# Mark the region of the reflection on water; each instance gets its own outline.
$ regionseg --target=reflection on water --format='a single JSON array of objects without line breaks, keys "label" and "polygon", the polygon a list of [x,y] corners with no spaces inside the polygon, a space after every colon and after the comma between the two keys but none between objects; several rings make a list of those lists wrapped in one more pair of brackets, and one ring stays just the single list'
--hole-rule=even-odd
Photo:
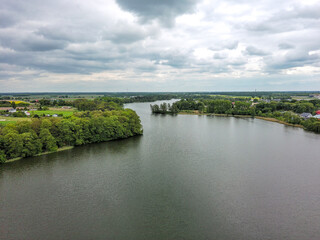
[{"label": "reflection on water", "polygon": [[305,240],[319,239],[320,233],[320,175],[319,146],[320,136],[303,130],[257,119],[175,115],[151,115],[148,103],[128,104],[141,116],[145,135],[128,139],[78,147],[70,150],[14,162],[0,167],[0,239],[224,239],[276,239]]}]

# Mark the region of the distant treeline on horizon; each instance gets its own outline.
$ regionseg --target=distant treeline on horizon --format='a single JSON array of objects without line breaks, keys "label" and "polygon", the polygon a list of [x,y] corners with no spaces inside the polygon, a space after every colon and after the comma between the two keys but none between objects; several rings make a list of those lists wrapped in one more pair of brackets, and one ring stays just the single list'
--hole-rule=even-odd
[{"label": "distant treeline on horizon", "polygon": [[172,95],[173,97],[201,95],[216,95],[239,96],[255,96],[284,95],[292,95],[307,96],[311,94],[320,94],[320,91],[224,91],[218,92],[220,91],[196,92],[198,91],[194,92],[12,92],[0,93],[0,96],[10,96],[21,97],[42,95],[59,96],[64,95],[68,96],[68,95],[72,96],[79,95],[77,96],[84,95],[98,95],[102,96],[123,97],[141,96],[158,95]]}]

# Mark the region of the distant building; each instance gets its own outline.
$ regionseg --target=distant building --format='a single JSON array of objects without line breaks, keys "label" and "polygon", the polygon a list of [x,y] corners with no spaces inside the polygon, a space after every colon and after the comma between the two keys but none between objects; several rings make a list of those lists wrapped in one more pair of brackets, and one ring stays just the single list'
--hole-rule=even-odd
[{"label": "distant building", "polygon": [[50,114],[46,114],[46,117],[51,117],[51,115]]},{"label": "distant building", "polygon": [[320,114],[318,115],[313,116],[313,118],[315,118],[319,120],[320,120]]},{"label": "distant building", "polygon": [[320,110],[317,110],[316,113],[316,115],[320,115]]},{"label": "distant building", "polygon": [[16,111],[16,109],[9,109],[9,113],[15,113]]},{"label": "distant building", "polygon": [[53,114],[52,117],[58,117],[58,115],[57,114]]},{"label": "distant building", "polygon": [[30,112],[26,111],[24,111],[25,115],[30,116],[31,115]]},{"label": "distant building", "polygon": [[300,117],[305,118],[303,119],[308,119],[312,117],[312,114],[310,113],[302,113],[301,115],[300,113]]}]

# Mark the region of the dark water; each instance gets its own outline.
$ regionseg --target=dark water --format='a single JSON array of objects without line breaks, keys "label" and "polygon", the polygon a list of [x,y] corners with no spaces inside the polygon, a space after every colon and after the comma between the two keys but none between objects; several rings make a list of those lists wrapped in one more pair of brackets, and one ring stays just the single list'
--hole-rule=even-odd
[{"label": "dark water", "polygon": [[150,240],[165,239],[201,239],[286,240],[320,240],[320,136],[303,130],[260,120],[195,116],[154,116],[150,114],[148,102],[129,105],[141,116],[144,127],[144,136],[118,141],[80,147],[67,151],[20,161],[0,166],[0,239],[73,239],[77,240],[86,239],[146,239]]}]

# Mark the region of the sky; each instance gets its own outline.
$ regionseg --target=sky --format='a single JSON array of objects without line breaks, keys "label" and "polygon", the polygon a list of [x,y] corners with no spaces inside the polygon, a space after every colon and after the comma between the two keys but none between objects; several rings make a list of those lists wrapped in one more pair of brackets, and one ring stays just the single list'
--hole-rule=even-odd
[{"label": "sky", "polygon": [[0,0],[0,92],[16,92],[93,91],[97,92],[128,91],[267,91],[279,90],[283,91],[320,90],[320,0],[285,1],[273,0],[258,1],[254,0],[69,0],[46,1],[42,0]]}]

